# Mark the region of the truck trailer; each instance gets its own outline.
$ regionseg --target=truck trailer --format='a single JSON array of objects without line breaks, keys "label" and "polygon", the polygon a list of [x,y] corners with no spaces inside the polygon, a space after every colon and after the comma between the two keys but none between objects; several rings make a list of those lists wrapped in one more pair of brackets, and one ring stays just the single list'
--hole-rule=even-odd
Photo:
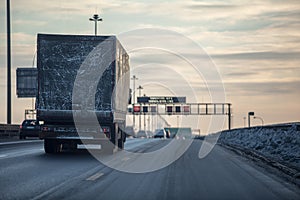
[{"label": "truck trailer", "polygon": [[[39,137],[44,140],[44,149],[46,153],[57,153],[66,148],[75,149],[78,144],[99,144],[101,150],[111,153],[119,148],[123,150],[126,137],[125,129],[126,125],[126,117],[129,95],[130,74],[129,57],[122,45],[115,36],[96,36],[74,35],[37,34],[37,59],[38,81],[38,91],[36,99],[37,120],[41,123]],[[95,120],[89,116],[95,116]]]}]

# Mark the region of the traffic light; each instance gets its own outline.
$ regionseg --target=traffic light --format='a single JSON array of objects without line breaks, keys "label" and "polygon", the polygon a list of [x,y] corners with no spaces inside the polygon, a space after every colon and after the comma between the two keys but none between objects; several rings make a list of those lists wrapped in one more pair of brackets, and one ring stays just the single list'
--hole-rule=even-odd
[{"label": "traffic light", "polygon": [[166,110],[168,114],[172,114],[173,110],[173,106],[168,106],[167,105]]},{"label": "traffic light", "polygon": [[183,106],[183,112],[187,114],[188,113],[190,113],[190,106],[186,105],[187,106]]},{"label": "traffic light", "polygon": [[146,113],[148,112],[148,106],[143,106],[143,112]]},{"label": "traffic light", "polygon": [[133,110],[134,112],[135,113],[140,112],[140,106],[134,106]]}]

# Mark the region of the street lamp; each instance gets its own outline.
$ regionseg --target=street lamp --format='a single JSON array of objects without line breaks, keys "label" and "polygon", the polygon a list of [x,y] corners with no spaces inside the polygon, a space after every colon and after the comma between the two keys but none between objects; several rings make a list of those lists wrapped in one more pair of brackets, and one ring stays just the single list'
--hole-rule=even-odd
[{"label": "street lamp", "polygon": [[[143,88],[140,84],[138,88],[137,88],[139,91],[139,97],[141,97],[141,91]],[[139,115],[139,130],[141,130],[141,112]],[[141,103],[140,105],[140,111],[141,109]]]},{"label": "street lamp", "polygon": [[98,14],[94,14],[93,17],[94,18],[89,18],[90,21],[94,21],[95,23],[95,36],[97,36],[97,22],[99,21],[103,21],[101,17],[100,19]]},{"label": "street lamp", "polygon": [[[134,76],[130,79],[133,80],[133,86],[132,95],[133,97],[131,102],[134,108],[135,100],[135,88],[136,90],[135,85],[135,81],[139,79],[134,75],[132,75]],[[133,113],[133,129],[135,126],[135,116]]]},{"label": "street lamp", "polygon": [[255,116],[252,118],[257,119],[261,120],[262,124],[262,127],[264,125],[264,121],[262,117],[256,116]]},{"label": "street lamp", "polygon": [[140,84],[138,88],[137,88],[139,91],[139,97],[141,97],[141,90],[144,89]]},{"label": "street lamp", "polygon": [[135,102],[135,81],[139,79],[134,75],[132,75],[134,76],[130,79],[133,80],[133,89],[134,87],[133,92],[133,102],[132,100],[133,103],[132,104],[136,103]]},{"label": "street lamp", "polygon": [[250,129],[250,116],[254,116],[254,112],[248,112],[248,126]]},{"label": "street lamp", "polygon": [[10,0],[7,0],[7,124],[11,124],[11,86],[11,28],[10,5]]}]

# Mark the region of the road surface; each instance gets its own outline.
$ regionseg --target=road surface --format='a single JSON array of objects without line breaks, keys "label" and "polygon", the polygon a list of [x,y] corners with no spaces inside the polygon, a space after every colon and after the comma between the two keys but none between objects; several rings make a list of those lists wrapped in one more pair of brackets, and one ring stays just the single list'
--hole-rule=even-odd
[{"label": "road surface", "polygon": [[[64,152],[59,155],[48,155],[43,152],[43,142],[37,141],[0,143],[0,200],[13,199],[127,199],[133,200],[160,199],[251,199],[256,200],[263,199],[267,200],[286,199],[300,199],[299,188],[267,172],[250,161],[235,154],[217,145],[208,156],[202,159],[198,159],[198,153],[202,140],[195,140],[185,154],[172,164],[160,170],[148,173],[135,174],[117,171],[103,165],[85,150],[81,150],[74,152]],[[168,140],[154,139],[132,139],[126,144],[126,148],[136,152],[150,151],[169,142]]]}]

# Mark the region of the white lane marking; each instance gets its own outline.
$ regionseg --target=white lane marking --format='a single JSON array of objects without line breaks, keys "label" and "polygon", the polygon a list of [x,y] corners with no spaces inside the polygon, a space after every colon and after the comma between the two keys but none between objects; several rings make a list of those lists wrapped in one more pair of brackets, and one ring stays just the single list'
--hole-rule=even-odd
[{"label": "white lane marking", "polygon": [[48,199],[50,195],[53,194],[59,190],[60,190],[65,187],[74,183],[74,182],[78,182],[78,180],[82,180],[83,179],[93,172],[98,171],[104,168],[105,167],[100,167],[100,169],[98,164],[97,166],[92,168],[85,172],[77,176],[76,175],[69,179],[66,179],[60,183],[59,183],[54,186],[49,188],[45,191],[41,193],[33,198],[32,199],[32,200],[36,200],[47,199],[48,196]]},{"label": "white lane marking", "polygon": [[88,181],[94,181],[98,179],[99,178],[105,174],[103,173],[99,172],[95,174],[86,179]]},{"label": "white lane marking", "polygon": [[5,154],[1,155],[0,154],[0,158],[3,158],[9,156],[7,155],[3,155]]}]

